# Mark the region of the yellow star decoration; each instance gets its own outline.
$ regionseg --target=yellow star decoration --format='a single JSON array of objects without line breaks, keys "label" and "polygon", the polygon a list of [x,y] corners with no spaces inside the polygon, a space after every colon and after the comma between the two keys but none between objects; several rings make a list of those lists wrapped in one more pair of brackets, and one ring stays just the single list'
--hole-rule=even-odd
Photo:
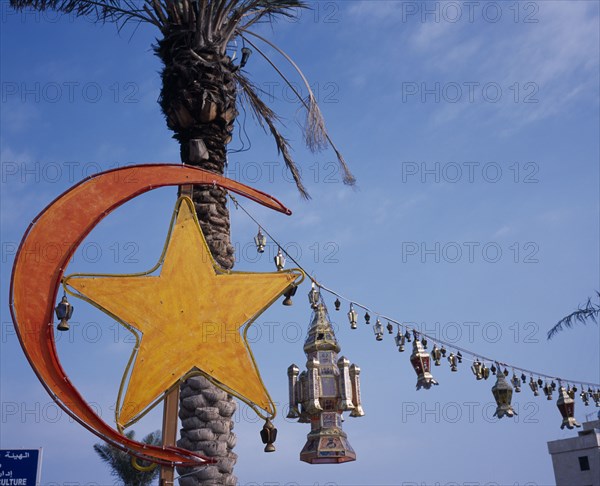
[{"label": "yellow star decoration", "polygon": [[[192,201],[188,198],[180,198],[177,202],[165,248],[157,265],[147,273],[131,275],[108,275],[76,274],[66,277],[64,281],[80,297],[112,316],[126,326],[143,333],[132,353],[133,365],[123,402],[120,407],[121,391],[117,403],[117,425],[126,428],[138,419],[183,377],[195,371],[206,376],[217,385],[251,405],[255,405],[274,416],[275,407],[262,381],[251,351],[245,337],[245,331],[255,319],[293,284],[298,284],[304,275],[298,270],[263,273],[232,272],[220,268],[212,257],[197,220]],[[128,364],[121,387],[122,392],[129,368]],[[160,275],[149,275],[159,269]],[[243,338],[239,331],[245,325]]]}]

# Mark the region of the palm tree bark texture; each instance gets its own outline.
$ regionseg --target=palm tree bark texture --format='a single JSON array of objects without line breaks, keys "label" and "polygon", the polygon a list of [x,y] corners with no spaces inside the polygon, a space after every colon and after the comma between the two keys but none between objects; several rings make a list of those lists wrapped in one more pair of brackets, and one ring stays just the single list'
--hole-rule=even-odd
[{"label": "palm tree bark texture", "polygon": [[[183,163],[196,166],[220,174],[224,173],[226,158],[226,144],[231,140],[236,114],[236,88],[232,73],[234,66],[229,57],[205,49],[198,53],[190,49],[190,37],[179,32],[160,40],[155,51],[164,63],[160,104],[169,127],[180,144],[181,159]],[[192,475],[187,468],[179,468],[180,486],[193,486],[197,484],[234,485],[238,482],[233,470],[237,457],[233,449],[237,441],[233,429],[234,423],[232,418],[236,410],[236,404],[232,397],[215,386],[201,375],[187,380],[181,386],[179,415],[182,425],[178,446],[218,459],[217,465],[201,468]],[[234,266],[234,250],[230,240],[230,224],[226,191],[218,187],[194,186],[191,194],[200,224],[212,254],[218,264],[227,270]]]},{"label": "palm tree bark texture", "polygon": [[[120,29],[129,22],[149,24],[159,29],[161,34],[154,49],[163,64],[160,106],[174,137],[180,144],[181,161],[220,174],[224,173],[226,162],[226,147],[232,137],[239,101],[245,103],[252,111],[261,127],[273,137],[277,148],[303,197],[308,198],[287,140],[279,131],[280,119],[261,98],[260,93],[246,76],[241,64],[236,65],[227,53],[235,39],[242,39],[270,64],[297,97],[307,114],[304,132],[306,145],[315,152],[329,146],[333,149],[342,170],[344,183],[353,185],[355,180],[328,134],[314,95],[306,79],[292,59],[276,46],[252,31],[252,26],[279,16],[291,16],[295,9],[308,7],[302,0],[9,0],[14,9],[51,10],[86,17],[98,22],[114,22]],[[199,376],[187,380],[181,387],[180,400],[181,436],[178,446],[218,459],[217,464],[192,472],[183,468],[179,471],[181,486],[210,485],[232,485],[238,482],[232,471],[237,458],[233,450],[237,438],[232,431],[236,405],[231,396],[211,384],[206,378]],[[223,268],[232,269],[235,260],[230,238],[230,225],[226,191],[220,188],[200,186],[192,189],[192,197],[200,224],[214,258]],[[309,96],[301,94],[276,65],[248,36],[261,41],[276,51],[298,73]]]}]

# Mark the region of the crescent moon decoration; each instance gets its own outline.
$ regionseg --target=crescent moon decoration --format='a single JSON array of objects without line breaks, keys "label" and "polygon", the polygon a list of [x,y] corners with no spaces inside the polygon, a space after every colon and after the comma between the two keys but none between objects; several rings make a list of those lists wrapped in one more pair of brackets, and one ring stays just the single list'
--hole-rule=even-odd
[{"label": "crescent moon decoration", "polygon": [[[53,310],[64,271],[77,247],[99,222],[119,206],[139,195],[160,187],[194,184],[214,184],[246,197],[271,209],[290,215],[291,211],[273,197],[243,184],[197,168],[173,164],[145,164],[111,170],[88,177],[58,197],[35,218],[26,230],[16,255],[12,271],[10,294],[11,314],[20,343],[29,362],[44,387],[57,404],[83,426],[104,440],[138,458],[169,466],[196,466],[215,461],[182,448],[151,446],[131,440],[105,422],[84,399],[68,378],[59,360],[54,339]],[[248,274],[279,281],[268,297],[264,308],[304,276],[297,271],[261,274]],[[262,310],[246,316],[246,329]],[[229,278],[242,276],[241,272],[225,272]],[[47,258],[46,248],[53,248],[53,258]],[[274,415],[273,408],[261,406]],[[81,280],[93,283],[93,277]],[[224,382],[221,375],[215,381]],[[249,398],[241,392],[239,398]],[[77,281],[74,275],[69,283]],[[213,261],[215,272],[220,273]],[[188,209],[193,207],[188,199]],[[192,220],[198,225],[194,214]],[[181,208],[181,199],[176,208]],[[181,377],[175,376],[174,383]]]}]

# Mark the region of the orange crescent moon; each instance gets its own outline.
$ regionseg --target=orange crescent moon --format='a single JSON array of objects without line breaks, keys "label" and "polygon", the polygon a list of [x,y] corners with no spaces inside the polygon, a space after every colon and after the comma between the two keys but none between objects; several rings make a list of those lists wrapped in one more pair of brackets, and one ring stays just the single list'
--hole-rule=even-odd
[{"label": "orange crescent moon", "polygon": [[[180,448],[151,446],[131,440],[103,421],[83,398],[68,378],[58,358],[54,338],[53,311],[64,270],[79,244],[105,216],[132,198],[159,187],[193,184],[214,184],[251,199],[267,207],[289,215],[290,211],[273,197],[240,183],[201,169],[176,164],[145,164],[111,170],[88,177],[55,199],[32,221],[24,235],[16,255],[12,271],[10,294],[11,315],[22,347],[31,366],[51,397],[70,415],[82,425],[104,440],[138,457],[166,465],[194,466],[214,460]],[[52,248],[52,259],[48,257],[47,248]]]}]

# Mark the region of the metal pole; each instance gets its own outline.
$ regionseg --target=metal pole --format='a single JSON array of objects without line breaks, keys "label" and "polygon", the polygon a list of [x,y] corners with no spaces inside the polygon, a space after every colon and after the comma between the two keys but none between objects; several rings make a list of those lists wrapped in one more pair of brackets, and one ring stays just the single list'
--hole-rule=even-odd
[{"label": "metal pole", "polygon": [[[163,447],[176,445],[178,424],[178,415],[180,388],[177,385],[165,398],[164,402],[162,432],[162,443]],[[159,486],[174,486],[174,467],[170,466],[161,466]]]}]

